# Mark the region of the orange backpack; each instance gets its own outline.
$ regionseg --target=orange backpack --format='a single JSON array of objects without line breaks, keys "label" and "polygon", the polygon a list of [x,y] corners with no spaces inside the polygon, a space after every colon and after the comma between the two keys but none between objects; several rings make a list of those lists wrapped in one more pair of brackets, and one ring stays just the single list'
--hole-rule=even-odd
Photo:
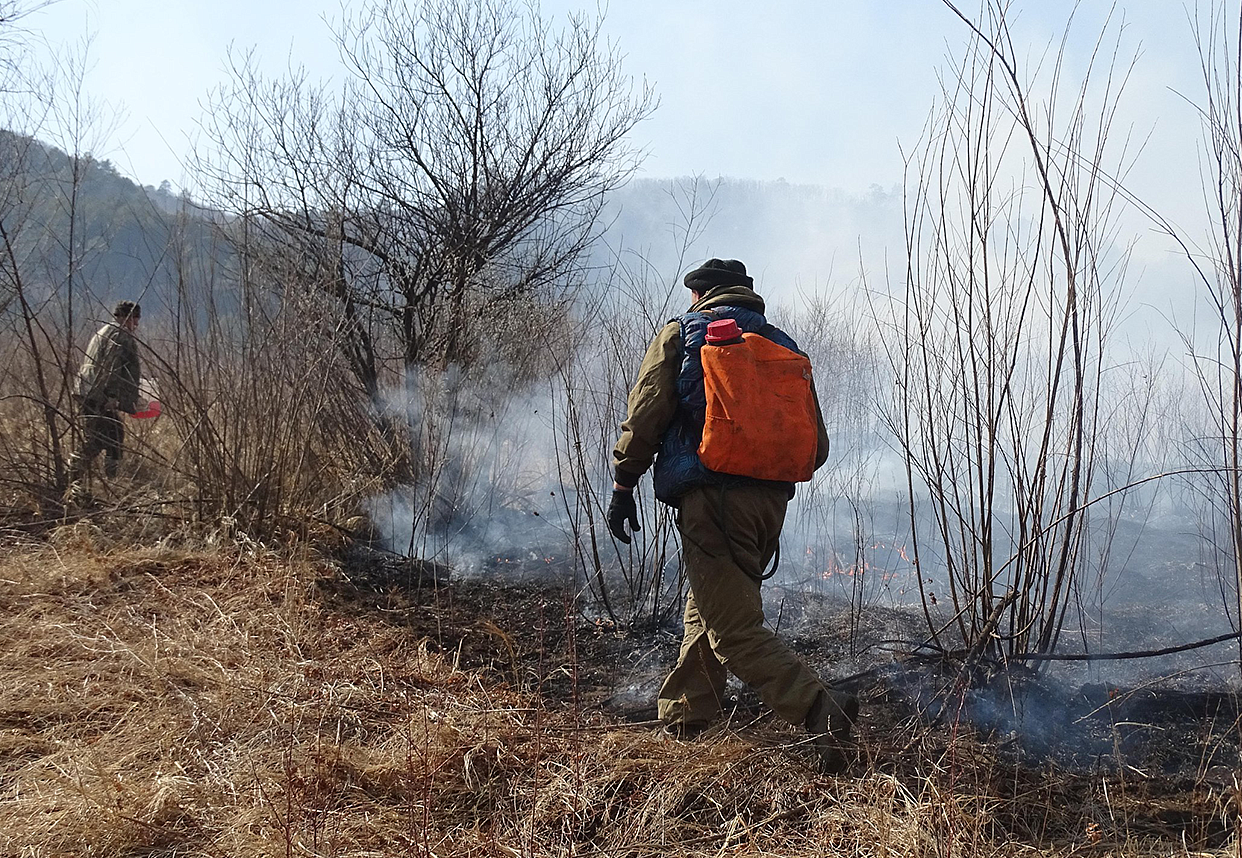
[{"label": "orange backpack", "polygon": [[709,330],[709,342],[700,349],[706,397],[706,417],[698,455],[704,465],[713,471],[765,480],[800,482],[809,480],[813,474],[818,444],[818,427],[809,359],[758,334],[747,333],[726,343],[714,344]]}]

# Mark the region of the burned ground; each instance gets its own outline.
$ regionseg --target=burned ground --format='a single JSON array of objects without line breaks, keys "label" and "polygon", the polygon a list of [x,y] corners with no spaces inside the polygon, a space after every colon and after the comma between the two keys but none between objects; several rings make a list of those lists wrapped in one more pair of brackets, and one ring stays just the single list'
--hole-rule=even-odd
[{"label": "burned ground", "polygon": [[[959,663],[902,650],[921,640],[922,619],[910,610],[872,607],[851,629],[849,604],[823,594],[777,590],[771,612],[790,644],[823,675],[858,693],[864,701],[856,772],[885,772],[913,789],[939,766],[958,771],[958,786],[989,797],[991,819],[1009,837],[1038,842],[1057,832],[1089,830],[1092,836],[1170,837],[1207,848],[1220,848],[1234,836],[1242,718],[1236,691],[1188,682],[1170,665],[1168,675],[1129,686],[1107,681],[1078,682],[1084,671],[1014,669],[993,675],[985,684],[962,688]],[[516,583],[496,570],[438,587],[423,573],[412,589],[394,576],[390,586],[336,589],[340,604],[399,615],[413,633],[427,637],[462,666],[496,673],[539,695],[548,705],[596,710],[635,729],[655,726],[654,698],[664,674],[676,658],[681,629],[675,626],[621,629],[611,622],[585,619],[571,575],[557,585],[545,574]],[[731,682],[727,719],[715,731],[755,738],[787,731],[747,688]]]}]

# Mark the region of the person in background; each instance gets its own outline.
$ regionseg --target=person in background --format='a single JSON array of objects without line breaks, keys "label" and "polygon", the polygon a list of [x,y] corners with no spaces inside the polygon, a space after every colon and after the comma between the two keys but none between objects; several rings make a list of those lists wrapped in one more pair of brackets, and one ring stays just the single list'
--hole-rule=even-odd
[{"label": "person in background", "polygon": [[140,362],[135,334],[141,318],[141,307],[133,301],[120,301],[115,306],[112,320],[100,327],[89,342],[83,362],[77,376],[75,394],[79,411],[81,444],[68,462],[68,477],[72,491],[89,470],[96,456],[103,451],[105,475],[110,479],[116,476],[124,439],[124,429],[118,410],[131,415],[137,411],[139,394]]},{"label": "person in background", "polygon": [[[628,399],[628,411],[613,455],[614,485],[607,516],[610,531],[621,543],[631,543],[625,525],[640,530],[633,490],[652,463],[655,497],[675,507],[689,592],[684,611],[684,633],[677,662],[659,691],[658,714],[668,734],[684,738],[697,734],[721,714],[728,670],[754,689],[766,705],[791,724],[805,726],[813,738],[821,770],[831,775],[847,768],[846,745],[859,708],[856,696],[832,690],[765,624],[760,589],[764,571],[775,554],[794,484],[710,472],[696,453],[704,422],[704,376],[700,352],[710,320],[732,318],[743,332],[757,333],[797,351],[791,338],[766,323],[765,304],[740,260],[710,259],[684,277],[692,302],[687,313],[666,323],[649,346]],[[828,458],[828,438],[816,397],[814,407],[818,437],[813,466],[818,469]]]}]

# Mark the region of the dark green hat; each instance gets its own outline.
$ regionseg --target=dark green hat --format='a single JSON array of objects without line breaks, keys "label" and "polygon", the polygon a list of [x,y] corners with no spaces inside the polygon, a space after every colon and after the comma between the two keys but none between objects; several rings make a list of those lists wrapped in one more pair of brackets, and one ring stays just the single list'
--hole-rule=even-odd
[{"label": "dark green hat", "polygon": [[715,287],[725,285],[741,285],[749,288],[753,287],[753,279],[747,275],[745,266],[740,260],[711,258],[707,260],[699,267],[687,273],[683,280],[685,287],[703,294]]}]

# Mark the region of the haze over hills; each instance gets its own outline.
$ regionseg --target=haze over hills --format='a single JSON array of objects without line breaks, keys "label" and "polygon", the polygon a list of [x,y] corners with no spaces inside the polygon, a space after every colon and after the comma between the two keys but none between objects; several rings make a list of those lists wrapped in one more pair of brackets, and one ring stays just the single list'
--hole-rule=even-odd
[{"label": "haze over hills", "polygon": [[[776,181],[696,178],[636,178],[610,196],[599,225],[599,240],[590,251],[590,264],[598,270],[619,266],[672,287],[690,266],[713,255],[744,260],[768,301],[781,306],[799,303],[813,295],[836,297],[857,293],[859,286],[882,292],[901,280],[899,267],[905,263],[902,189],[874,186],[862,196],[831,188]],[[26,268],[25,276],[45,289],[68,281],[71,239],[75,288],[102,307],[121,296],[144,295],[162,300],[178,278],[175,269],[228,259],[228,252],[211,237],[210,214],[187,196],[173,193],[168,183],[142,186],[124,175],[110,162],[85,156],[75,159],[55,147],[5,132],[3,136],[3,172],[16,178],[9,189],[10,228],[20,257],[38,265]],[[1118,233],[1119,243],[1135,242],[1137,258],[1126,279],[1121,337],[1176,347],[1176,327],[1186,327],[1192,317],[1193,290],[1185,262],[1174,257],[1148,232],[1131,237]],[[79,217],[70,231],[69,212],[75,205]],[[682,297],[674,291],[672,305],[675,310]]]},{"label": "haze over hills", "polygon": [[670,276],[710,256],[743,259],[765,297],[784,303],[812,293],[834,293],[859,281],[861,263],[877,269],[887,246],[902,246],[901,196],[898,189],[885,190],[875,186],[861,197],[836,189],[774,181],[699,178],[667,180],[637,179],[614,194],[607,209],[604,241],[610,251],[642,255]]},{"label": "haze over hills", "polygon": [[[611,196],[601,221],[601,241],[591,250],[593,266],[634,265],[641,258],[644,267],[673,283],[688,266],[714,255],[744,259],[768,298],[782,303],[814,291],[836,291],[859,280],[859,254],[880,260],[885,246],[901,241],[900,194],[875,187],[864,197],[821,187],[731,179],[665,179],[637,178]],[[122,296],[162,298],[177,280],[176,267],[226,252],[210,238],[210,214],[165,184],[142,186],[122,174],[111,162],[83,156],[76,159],[53,146],[6,132],[3,143],[6,173],[14,175],[11,224],[23,258],[41,263],[24,275],[46,289],[67,283],[72,255],[75,286],[101,307]],[[76,208],[76,225],[70,230],[70,211]]]}]

